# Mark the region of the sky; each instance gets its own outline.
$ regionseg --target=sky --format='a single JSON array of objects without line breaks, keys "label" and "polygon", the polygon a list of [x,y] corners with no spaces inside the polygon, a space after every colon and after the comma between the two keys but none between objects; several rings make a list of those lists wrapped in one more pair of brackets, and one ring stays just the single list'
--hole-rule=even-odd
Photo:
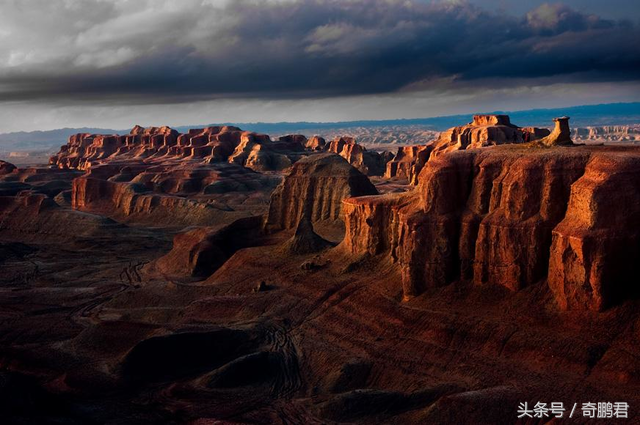
[{"label": "sky", "polygon": [[587,104],[640,101],[640,2],[636,0],[568,0],[559,2],[490,0],[103,0],[0,0],[0,132],[78,127],[128,128],[137,125],[181,125],[228,122],[331,121],[428,117],[481,111],[550,108]]}]

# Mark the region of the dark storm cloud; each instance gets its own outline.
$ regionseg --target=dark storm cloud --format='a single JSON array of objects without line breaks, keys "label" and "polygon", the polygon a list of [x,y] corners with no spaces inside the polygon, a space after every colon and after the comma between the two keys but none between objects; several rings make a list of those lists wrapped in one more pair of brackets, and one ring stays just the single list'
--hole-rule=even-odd
[{"label": "dark storm cloud", "polygon": [[27,1],[7,0],[0,4],[0,95],[2,100],[75,101],[179,103],[209,98],[312,98],[388,92],[438,86],[443,81],[458,81],[466,85],[526,84],[527,80],[566,81],[635,81],[640,79],[640,28],[630,21],[615,21],[581,13],[563,4],[544,4],[520,17],[488,11],[466,2],[454,1],[432,3],[386,0],[230,0],[145,0],[37,0]]}]

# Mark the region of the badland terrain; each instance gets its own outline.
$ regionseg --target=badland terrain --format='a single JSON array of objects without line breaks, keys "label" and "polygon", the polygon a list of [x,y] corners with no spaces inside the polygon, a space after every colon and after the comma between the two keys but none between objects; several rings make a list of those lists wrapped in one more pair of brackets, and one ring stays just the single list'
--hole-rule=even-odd
[{"label": "badland terrain", "polygon": [[507,115],[476,115],[471,123],[434,134],[423,132],[419,145],[406,133],[391,151],[366,148],[354,134],[326,137],[296,134],[274,137],[229,126],[214,126],[180,132],[168,127],[136,127],[127,134],[73,134],[46,165],[22,167],[0,161],[0,410],[5,420],[16,423],[438,423],[515,423],[519,402],[628,402],[632,413],[640,399],[640,147],[634,146],[638,131],[632,126],[571,131],[569,117],[559,117],[547,128],[516,126]]}]

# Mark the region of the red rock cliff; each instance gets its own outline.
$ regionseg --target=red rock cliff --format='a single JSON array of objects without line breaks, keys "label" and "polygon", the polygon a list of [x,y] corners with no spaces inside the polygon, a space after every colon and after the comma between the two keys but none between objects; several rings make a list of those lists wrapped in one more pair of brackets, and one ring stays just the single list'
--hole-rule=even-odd
[{"label": "red rock cliff", "polygon": [[[342,248],[356,255],[386,253],[401,269],[405,299],[418,295],[429,287],[442,286],[463,278],[479,285],[487,284],[502,285],[514,291],[546,279],[560,307],[599,310],[633,295],[636,290],[622,277],[624,273],[634,272],[640,262],[640,240],[637,228],[640,223],[640,190],[636,183],[640,175],[640,149],[586,148],[527,149],[523,147],[507,146],[485,151],[475,150],[456,152],[430,160],[420,174],[418,187],[408,194],[346,199],[344,209],[347,232]],[[615,205],[609,202],[612,196],[620,200]]]}]

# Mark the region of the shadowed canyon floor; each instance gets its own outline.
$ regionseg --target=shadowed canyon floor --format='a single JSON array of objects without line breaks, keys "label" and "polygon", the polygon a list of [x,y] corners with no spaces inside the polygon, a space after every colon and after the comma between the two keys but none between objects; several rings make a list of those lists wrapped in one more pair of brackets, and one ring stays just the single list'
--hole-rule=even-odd
[{"label": "shadowed canyon floor", "polygon": [[[505,124],[505,134],[479,118],[480,129],[472,128],[473,147],[503,144],[508,133],[519,145],[469,148],[458,138],[433,158],[420,158],[416,152],[404,152],[396,179],[380,177],[382,155],[366,166],[365,155],[350,161],[355,142],[337,140],[333,145],[352,143],[347,156],[307,147],[273,148],[268,140],[238,132],[233,143],[261,140],[251,151],[270,152],[293,161],[290,167],[253,170],[211,153],[225,137],[215,133],[201,159],[190,155],[177,161],[161,143],[141,148],[128,147],[110,159],[99,149],[73,157],[57,156],[75,167],[17,170],[3,164],[0,179],[0,412],[11,423],[306,423],[515,423],[520,402],[628,402],[632,419],[640,399],[640,305],[635,267],[640,263],[640,189],[640,149],[601,146],[545,147],[526,143],[517,127]],[[188,150],[187,138],[164,129],[171,140]],[[549,423],[549,418],[526,423]]]}]

